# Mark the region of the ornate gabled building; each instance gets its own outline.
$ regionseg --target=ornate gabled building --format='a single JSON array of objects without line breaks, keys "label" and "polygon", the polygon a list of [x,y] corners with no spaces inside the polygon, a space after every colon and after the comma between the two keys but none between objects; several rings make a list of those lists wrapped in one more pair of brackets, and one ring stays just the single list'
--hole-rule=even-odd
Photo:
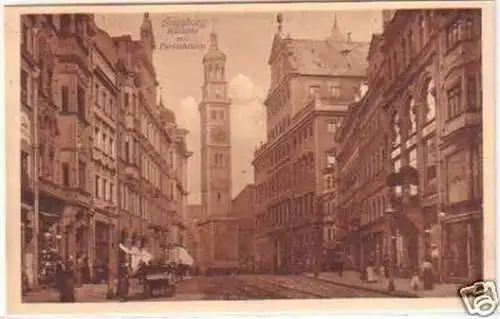
[{"label": "ornate gabled building", "polygon": [[[482,112],[481,59],[481,11],[473,9],[445,10],[400,10],[385,14],[383,34],[374,36],[371,45],[368,70],[369,88],[365,96],[351,108],[337,135],[340,146],[339,162],[342,222],[349,232],[344,239],[358,266],[363,266],[370,255],[379,263],[385,254],[398,271],[396,275],[407,276],[429,254],[443,280],[450,279],[472,281],[482,277]],[[395,211],[389,217],[383,215],[389,205]]]},{"label": "ornate gabled building", "polygon": [[[22,268],[26,274],[30,285],[36,285],[41,279],[39,273],[44,264],[45,253],[62,249],[61,234],[63,230],[60,225],[68,198],[62,188],[60,163],[61,155],[61,128],[59,122],[61,107],[59,90],[54,83],[53,78],[58,76],[56,68],[58,62],[57,47],[59,35],[63,35],[61,31],[65,31],[64,36],[85,38],[87,34],[74,32],[71,36],[58,20],[49,15],[21,15],[21,61],[20,80],[21,94],[20,98],[21,124],[21,152],[20,156],[21,176],[21,230]],[[74,72],[78,72],[78,67],[74,66]]]},{"label": "ornate gabled building", "polygon": [[323,192],[322,171],[329,163],[325,151],[332,147],[336,125],[346,113],[348,103],[353,100],[360,82],[364,80],[366,63],[365,58],[369,44],[352,41],[349,35],[343,35],[335,19],[330,36],[323,40],[309,40],[293,39],[282,34],[282,16],[278,15],[279,27],[273,41],[269,62],[271,70],[271,84],[265,104],[267,108],[267,140],[255,151],[253,163],[255,175],[257,237],[256,242],[256,261],[259,271],[268,272],[280,272],[301,271],[313,265],[322,264],[323,248],[323,228],[321,203],[319,199]]}]

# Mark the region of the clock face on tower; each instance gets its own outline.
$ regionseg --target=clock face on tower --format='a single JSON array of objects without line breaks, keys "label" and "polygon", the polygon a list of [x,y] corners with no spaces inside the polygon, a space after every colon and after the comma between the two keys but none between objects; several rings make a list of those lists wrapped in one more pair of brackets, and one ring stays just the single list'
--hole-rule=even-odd
[{"label": "clock face on tower", "polygon": [[212,128],[211,131],[211,140],[217,143],[223,143],[227,142],[228,135],[226,131],[222,128]]}]

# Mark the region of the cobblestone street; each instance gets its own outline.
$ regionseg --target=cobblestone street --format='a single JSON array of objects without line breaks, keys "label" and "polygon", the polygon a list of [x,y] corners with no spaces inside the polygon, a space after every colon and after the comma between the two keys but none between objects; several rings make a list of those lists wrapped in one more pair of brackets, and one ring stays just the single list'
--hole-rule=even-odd
[{"label": "cobblestone street", "polygon": [[[246,275],[239,276],[216,276],[206,277],[200,276],[184,280],[178,283],[176,294],[172,297],[152,298],[147,301],[157,301],[214,300],[237,300],[260,299],[297,299],[330,298],[369,297],[385,297],[385,294],[333,284],[304,276]],[[77,302],[111,302],[105,298],[107,285],[86,285],[76,289]],[[58,295],[55,290],[51,289],[30,293],[23,298],[23,302],[58,302]],[[130,294],[132,300],[140,300],[142,289],[138,286],[133,286]]]}]

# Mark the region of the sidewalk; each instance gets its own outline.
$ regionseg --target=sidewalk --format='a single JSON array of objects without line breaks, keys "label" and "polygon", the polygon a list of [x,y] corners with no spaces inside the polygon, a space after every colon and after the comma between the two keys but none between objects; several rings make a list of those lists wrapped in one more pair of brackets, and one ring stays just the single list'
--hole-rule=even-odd
[{"label": "sidewalk", "polygon": [[[107,284],[86,284],[79,287],[75,289],[75,294],[76,302],[116,302],[116,300],[109,300],[106,298],[107,292]],[[41,290],[28,292],[25,296],[22,297],[22,302],[31,303],[42,303],[59,302],[59,295],[55,288],[48,288]],[[137,294],[142,292],[142,286],[134,286],[130,288],[130,295]]]},{"label": "sidewalk", "polygon": [[[394,282],[396,290],[390,294],[388,291],[388,281],[386,277],[379,278],[378,282],[372,283],[365,282],[360,279],[359,273],[352,271],[345,271],[341,277],[337,273],[327,272],[320,273],[316,279],[326,281],[340,285],[384,293],[398,297],[432,298],[435,297],[456,297],[460,285],[447,283],[435,284],[433,290],[424,290],[421,288],[417,291],[412,290],[410,286],[410,279],[404,278],[395,278]],[[305,273],[304,275],[308,277],[314,277],[312,273]]]}]

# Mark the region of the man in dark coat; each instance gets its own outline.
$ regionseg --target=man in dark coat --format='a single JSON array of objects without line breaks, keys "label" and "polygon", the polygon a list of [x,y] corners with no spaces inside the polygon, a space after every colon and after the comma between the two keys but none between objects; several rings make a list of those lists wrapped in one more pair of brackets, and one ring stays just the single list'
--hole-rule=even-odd
[{"label": "man in dark coat", "polygon": [[60,260],[56,266],[56,270],[55,274],[56,278],[56,288],[59,292],[59,297],[60,302],[75,302],[74,272],[72,260],[68,260],[64,265]]}]

